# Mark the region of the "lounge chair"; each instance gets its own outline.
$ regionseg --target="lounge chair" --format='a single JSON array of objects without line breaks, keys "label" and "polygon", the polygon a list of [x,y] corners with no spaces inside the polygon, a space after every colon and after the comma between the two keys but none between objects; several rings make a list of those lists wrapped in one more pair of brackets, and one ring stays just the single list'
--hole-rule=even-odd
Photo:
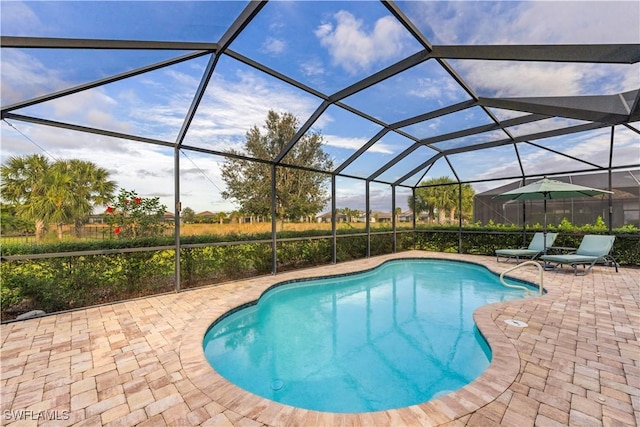
[{"label": "lounge chair", "polygon": [[[520,257],[535,259],[539,256],[544,253],[545,248],[544,239],[544,233],[536,232],[528,247],[522,247],[518,249],[502,249],[496,250],[496,259],[499,263],[501,256],[506,258],[505,262],[509,261],[510,259],[515,258],[516,262],[520,262]],[[558,233],[546,233],[546,247],[548,248],[553,245]]]},{"label": "lounge chair", "polygon": [[[610,254],[616,236],[604,235],[585,235],[575,253],[567,254],[544,255],[540,257],[546,263],[557,263],[555,267],[566,264],[574,267],[574,275],[586,275],[595,264],[599,262],[609,264],[613,263],[618,273],[618,264]],[[580,274],[578,274],[577,265],[589,266]]]}]

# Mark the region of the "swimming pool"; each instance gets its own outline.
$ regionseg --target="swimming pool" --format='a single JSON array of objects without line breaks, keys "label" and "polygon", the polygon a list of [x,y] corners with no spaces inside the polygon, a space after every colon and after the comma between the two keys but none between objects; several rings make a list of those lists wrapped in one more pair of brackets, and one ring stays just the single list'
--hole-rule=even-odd
[{"label": "swimming pool", "polygon": [[207,359],[219,374],[246,390],[275,401],[307,409],[332,412],[365,412],[403,407],[423,402],[466,385],[482,373],[490,363],[490,351],[473,323],[472,313],[478,307],[489,303],[523,297],[523,292],[503,287],[496,276],[483,266],[461,262],[423,259],[392,260],[372,270],[351,275],[293,282],[274,287],[263,294],[258,303],[233,312],[215,322],[205,336],[203,344]]}]

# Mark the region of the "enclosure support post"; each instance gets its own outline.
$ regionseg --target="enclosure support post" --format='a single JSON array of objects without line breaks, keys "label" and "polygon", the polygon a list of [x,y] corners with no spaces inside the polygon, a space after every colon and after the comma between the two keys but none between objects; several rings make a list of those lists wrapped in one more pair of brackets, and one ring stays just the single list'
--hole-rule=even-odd
[{"label": "enclosure support post", "polygon": [[[522,233],[523,243],[522,241],[522,246],[525,247],[527,246],[526,229],[526,202],[524,199],[522,202],[522,224],[523,228]],[[526,186],[526,179],[527,178],[523,177],[522,182],[522,186]]]},{"label": "enclosure support post", "polygon": [[458,206],[459,226],[459,237],[458,254],[462,253],[462,185],[459,181],[458,186],[459,193],[458,196]]},{"label": "enclosure support post", "polygon": [[[612,192],[612,161],[613,155],[614,135],[614,131],[615,127],[613,125],[611,128],[610,152],[609,155],[608,180],[608,191]],[[613,233],[613,214],[612,193],[609,193],[608,198],[608,213],[609,211],[608,220],[608,233],[611,234]]]},{"label": "enclosure support post", "polygon": [[391,206],[392,214],[392,233],[393,237],[392,242],[392,253],[397,253],[397,232],[396,225],[397,227],[396,220],[396,186],[391,184],[391,192],[392,202]]},{"label": "enclosure support post", "polygon": [[366,194],[365,207],[366,213],[365,211],[366,231],[366,257],[369,258],[371,253],[370,248],[371,233],[370,232],[370,181],[366,179],[366,188],[365,192]]},{"label": "enclosure support post", "polygon": [[336,217],[336,175],[332,174],[331,177],[331,211],[332,233],[332,264],[336,264],[337,260],[337,247],[336,222],[337,218]]},{"label": "enclosure support post", "polygon": [[272,274],[276,275],[277,271],[277,244],[276,240],[277,234],[276,202],[276,168],[275,164],[272,164],[271,169],[271,220],[272,236],[271,240],[272,250]]},{"label": "enclosure support post", "polygon": [[180,154],[179,147],[176,147],[174,151],[174,197],[175,205],[174,224],[175,258],[175,291],[180,293],[181,283],[181,277],[180,254],[181,250],[180,245],[180,213],[181,209],[180,194],[180,165],[179,158]]},{"label": "enclosure support post", "polygon": [[418,214],[416,211],[416,190],[414,186],[412,189],[412,194],[413,206],[412,208],[413,212],[412,217],[413,239],[413,248],[415,251],[416,247],[416,217]]}]

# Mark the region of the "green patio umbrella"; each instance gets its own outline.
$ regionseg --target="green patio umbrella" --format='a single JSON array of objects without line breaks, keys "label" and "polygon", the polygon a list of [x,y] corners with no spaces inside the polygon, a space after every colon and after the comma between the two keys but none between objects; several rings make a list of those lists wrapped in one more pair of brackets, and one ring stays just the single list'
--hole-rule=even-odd
[{"label": "green patio umbrella", "polygon": [[535,182],[495,196],[494,199],[513,200],[535,200],[544,199],[544,222],[543,226],[544,240],[544,252],[546,252],[547,214],[547,200],[572,198],[581,197],[591,197],[604,194],[612,194],[611,191],[602,190],[549,179],[545,177],[541,180]]}]

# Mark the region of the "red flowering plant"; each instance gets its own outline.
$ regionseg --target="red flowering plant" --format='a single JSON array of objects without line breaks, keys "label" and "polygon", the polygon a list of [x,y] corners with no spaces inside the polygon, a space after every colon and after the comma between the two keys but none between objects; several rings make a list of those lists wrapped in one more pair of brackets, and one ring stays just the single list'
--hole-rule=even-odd
[{"label": "red flowering plant", "polygon": [[106,207],[106,218],[113,231],[114,235],[120,238],[131,238],[155,236],[162,234],[167,225],[164,221],[164,217],[166,210],[166,206],[160,204],[158,197],[146,198],[140,197],[135,191],[129,190],[121,189],[114,202]]}]

